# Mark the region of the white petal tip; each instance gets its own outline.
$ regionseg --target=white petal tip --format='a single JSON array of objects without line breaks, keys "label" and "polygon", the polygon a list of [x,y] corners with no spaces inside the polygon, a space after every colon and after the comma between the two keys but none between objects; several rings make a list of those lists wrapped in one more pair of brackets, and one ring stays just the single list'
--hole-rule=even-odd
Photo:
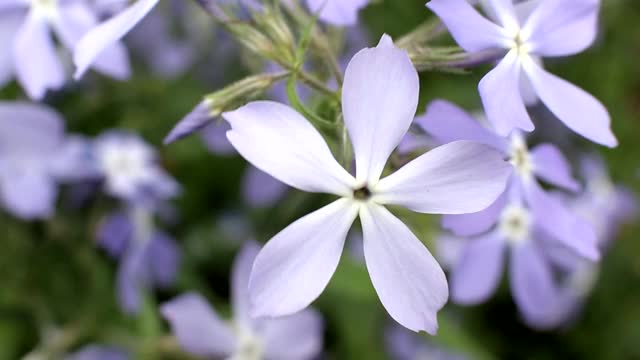
[{"label": "white petal tip", "polygon": [[383,34],[378,44],[378,47],[387,46],[394,46],[393,40],[392,39],[387,33]]}]

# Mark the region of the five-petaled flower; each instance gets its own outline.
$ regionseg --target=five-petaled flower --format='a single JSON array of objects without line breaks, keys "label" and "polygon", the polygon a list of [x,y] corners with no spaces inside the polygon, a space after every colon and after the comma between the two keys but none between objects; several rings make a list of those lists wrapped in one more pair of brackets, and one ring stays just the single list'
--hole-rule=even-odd
[{"label": "five-petaled flower", "polygon": [[458,44],[467,52],[475,52],[493,49],[504,49],[506,54],[499,64],[480,81],[479,90],[487,116],[500,134],[507,135],[515,128],[532,131],[534,126],[526,109],[521,90],[521,81],[528,80],[536,94],[555,116],[575,132],[594,142],[615,148],[617,141],[610,128],[610,117],[604,106],[590,94],[570,83],[544,70],[536,61],[536,57],[554,57],[571,55],[583,51],[591,45],[596,37],[599,0],[543,0],[523,22],[519,20],[511,0],[491,0],[489,5],[496,20],[496,24],[482,16],[465,0],[432,0],[426,5],[441,18]]},{"label": "five-petaled flower", "polygon": [[413,119],[418,103],[419,83],[418,74],[406,53],[394,46],[390,37],[384,35],[376,48],[364,49],[355,55],[347,67],[342,95],[344,122],[354,148],[356,167],[355,177],[338,164],[319,132],[297,112],[285,105],[266,101],[253,102],[222,116],[232,125],[227,136],[238,152],[255,166],[293,187],[306,191],[336,194],[340,199],[294,222],[269,241],[257,257],[254,264],[249,286],[253,316],[278,316],[291,314],[306,307],[323,291],[337,267],[348,230],[359,215],[362,223],[366,264],[374,286],[382,303],[394,319],[411,330],[435,333],[437,329],[436,312],[447,302],[448,286],[443,272],[435,260],[409,228],[387,210],[385,205],[399,205],[420,213],[460,214],[478,211],[490,205],[504,189],[511,169],[499,152],[486,145],[469,141],[456,142],[439,147],[410,162],[392,174],[381,179],[387,159],[406,133]]}]

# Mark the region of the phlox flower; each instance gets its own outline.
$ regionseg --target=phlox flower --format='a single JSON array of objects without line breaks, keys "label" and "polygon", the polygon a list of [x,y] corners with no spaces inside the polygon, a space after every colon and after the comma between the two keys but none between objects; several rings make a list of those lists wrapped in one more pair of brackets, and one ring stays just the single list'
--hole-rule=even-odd
[{"label": "phlox flower", "polygon": [[128,211],[111,214],[104,219],[98,229],[97,237],[99,246],[103,248],[110,256],[120,260],[116,285],[119,304],[126,313],[136,313],[142,304],[141,293],[153,287],[164,288],[169,286],[175,281],[180,261],[180,252],[175,240],[165,233],[155,228],[153,222],[153,212],[143,207],[131,207]]},{"label": "phlox flower", "polygon": [[[572,169],[560,149],[549,143],[540,144],[531,149],[528,148],[525,137],[516,131],[507,137],[498,136],[491,128],[484,126],[460,108],[444,100],[436,100],[429,104],[426,114],[415,119],[415,124],[430,137],[430,141],[436,144],[445,144],[453,141],[470,140],[486,144],[501,152],[512,165],[514,173],[511,180],[521,189],[526,204],[538,219],[538,225],[561,243],[581,256],[594,260],[598,258],[597,240],[593,228],[586,220],[572,212],[565,201],[548,193],[541,185],[542,181],[573,193],[580,191],[580,183],[572,176]],[[460,215],[444,215],[443,226],[457,235],[464,236],[475,235],[486,231],[496,223],[505,204],[505,194],[487,209],[477,213]]]},{"label": "phlox flower", "polygon": [[93,151],[98,170],[104,179],[106,193],[126,201],[162,200],[176,196],[180,190],[179,186],[174,179],[159,166],[155,150],[135,134],[118,131],[110,131],[101,135],[94,140]]},{"label": "phlox flower", "polygon": [[[54,90],[63,86],[67,79],[64,63],[60,57],[52,35],[54,33],[62,47],[71,52],[82,36],[98,22],[98,17],[93,8],[83,0],[16,0],[0,6],[0,42],[3,46],[3,50],[0,54],[0,86],[15,76],[29,97],[38,100],[43,98],[48,90]],[[127,78],[130,71],[127,53],[123,45],[117,42],[112,42],[91,65],[95,70],[118,79]]]},{"label": "phlox flower", "polygon": [[539,57],[569,56],[583,51],[593,43],[597,33],[597,20],[599,9],[599,0],[546,0],[539,2],[526,19],[518,17],[511,0],[492,0],[487,2],[495,22],[483,17],[466,0],[432,0],[426,5],[441,18],[458,44],[468,53],[501,48],[506,54],[496,67],[480,81],[479,90],[488,119],[500,135],[508,135],[515,127],[530,132],[535,128],[526,109],[520,82],[525,81],[529,83],[535,94],[558,119],[575,132],[594,142],[615,148],[617,141],[610,128],[610,117],[604,106],[590,94],[570,83],[546,71],[539,63]]},{"label": "phlox flower", "polygon": [[25,219],[39,219],[49,217],[53,212],[58,190],[58,184],[90,177],[92,173],[89,145],[83,138],[65,135],[64,121],[58,113],[46,106],[19,102],[0,102],[0,200],[3,207],[15,216]]},{"label": "phlox flower", "polygon": [[346,70],[342,98],[344,120],[355,153],[356,175],[352,175],[337,162],[320,133],[301,115],[286,105],[268,101],[253,102],[222,116],[232,125],[227,137],[241,155],[258,168],[287,184],[303,191],[333,194],[339,196],[338,200],[294,222],[271,239],[256,258],[249,284],[253,316],[280,316],[294,313],[306,307],[321,294],[337,267],[348,231],[358,215],[362,223],[366,264],[374,286],[383,305],[394,319],[411,330],[435,333],[437,328],[436,313],[446,302],[448,295],[447,283],[441,268],[420,241],[385,205],[399,205],[420,213],[458,214],[478,211],[490,205],[504,189],[511,168],[498,152],[485,145],[469,141],[454,142],[435,149],[410,162],[394,173],[381,179],[387,159],[409,128],[417,107],[419,88],[418,74],[406,53],[395,47],[390,37],[384,35],[377,47],[363,50],[353,57]]},{"label": "phlox flower", "polygon": [[162,305],[161,314],[168,320],[180,346],[187,352],[204,357],[251,360],[265,359],[270,360],[303,360],[316,358],[322,350],[322,338],[323,326],[320,314],[314,310],[308,309],[293,315],[274,319],[255,319],[250,316],[248,286],[250,270],[260,248],[255,242],[249,242],[242,249],[233,264],[231,278],[231,300],[233,319],[229,322],[224,322],[201,295],[194,293],[184,294]]}]

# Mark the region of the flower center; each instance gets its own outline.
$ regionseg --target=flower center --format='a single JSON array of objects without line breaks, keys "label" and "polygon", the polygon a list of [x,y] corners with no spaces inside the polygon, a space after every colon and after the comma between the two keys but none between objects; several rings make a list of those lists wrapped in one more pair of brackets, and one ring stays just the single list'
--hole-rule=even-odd
[{"label": "flower center", "polygon": [[514,167],[519,176],[526,178],[530,177],[533,172],[533,163],[529,152],[527,146],[522,137],[518,136],[513,136],[511,141],[510,162]]},{"label": "flower center", "polygon": [[531,219],[528,210],[520,206],[510,205],[504,209],[501,215],[499,225],[499,230],[506,239],[513,244],[522,242],[528,238],[530,233]]},{"label": "flower center", "polygon": [[235,330],[237,337],[237,343],[236,348],[232,357],[233,359],[244,360],[261,360],[263,357],[263,347],[260,338],[257,337],[252,330],[245,326],[236,324]]},{"label": "flower center", "polygon": [[365,185],[353,191],[353,198],[359,200],[365,201],[371,198],[372,194],[371,190]]},{"label": "flower center", "polygon": [[56,16],[57,12],[58,4],[58,0],[32,0],[31,5],[34,10],[37,14],[46,18],[50,19]]}]

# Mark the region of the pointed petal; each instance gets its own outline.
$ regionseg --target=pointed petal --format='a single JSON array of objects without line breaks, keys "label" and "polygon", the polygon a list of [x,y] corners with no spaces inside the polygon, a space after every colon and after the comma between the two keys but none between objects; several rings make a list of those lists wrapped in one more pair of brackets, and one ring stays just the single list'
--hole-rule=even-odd
[{"label": "pointed petal", "polygon": [[506,245],[506,241],[495,232],[492,232],[481,237],[468,239],[460,258],[454,266],[451,273],[451,297],[454,302],[461,304],[476,304],[486,301],[495,291],[499,284],[504,266]]},{"label": "pointed petal", "polygon": [[434,335],[437,331],[437,313],[446,303],[448,296],[448,284],[442,269],[427,249],[403,223],[382,206],[373,203],[361,208],[360,213],[362,223],[366,264],[374,287],[383,305],[392,318],[405,327],[416,332],[424,331]]},{"label": "pointed petal", "polygon": [[294,222],[271,239],[263,248],[256,258],[251,275],[249,285],[253,316],[279,316],[292,314],[306,307],[322,293],[336,269],[342,252],[347,233],[357,215],[358,205],[347,199],[340,199]]},{"label": "pointed petal", "polygon": [[76,69],[74,76],[75,79],[79,79],[104,51],[112,47],[123,37],[143,18],[155,7],[159,0],[139,0],[122,12],[101,24],[95,27],[85,34],[79,42],[75,46],[73,58]]},{"label": "pointed petal", "polygon": [[597,247],[597,241],[595,232],[592,226],[586,221],[570,211],[560,198],[552,196],[543,190],[536,181],[530,181],[524,185],[526,199],[533,213],[537,225],[559,242],[586,258],[594,261],[599,259],[599,251]]},{"label": "pointed petal", "polygon": [[460,140],[465,140],[476,141],[493,147],[503,152],[506,152],[507,146],[505,139],[499,136],[489,129],[484,127],[480,123],[461,108],[450,102],[443,100],[434,100],[429,105],[426,112],[423,116],[416,118],[415,122],[426,132],[435,138],[442,144]]},{"label": "pointed petal", "polygon": [[362,50],[352,58],[346,70],[342,98],[344,118],[354,149],[357,179],[361,182],[375,183],[379,178],[390,154],[406,133],[414,117],[418,103],[419,85],[418,74],[405,51],[395,47],[390,37],[384,34],[377,47]]},{"label": "pointed petal", "polygon": [[456,235],[464,237],[472,236],[487,232],[492,227],[496,224],[506,203],[506,190],[498,198],[494,203],[484,210],[475,213],[456,215],[444,215],[442,219],[442,227],[445,229],[450,231]]},{"label": "pointed petal", "polygon": [[353,177],[338,164],[320,133],[304,118],[293,109],[285,105],[269,101],[256,101],[248,104],[234,111],[222,115],[230,123],[232,128],[227,134],[228,139],[242,156],[258,168],[289,185],[305,191],[314,192],[323,192],[346,196],[350,196],[353,185]]},{"label": "pointed petal", "polygon": [[486,145],[470,141],[456,141],[436,148],[410,162],[394,173],[380,181],[374,190],[376,201],[382,203],[400,205],[417,212],[444,214],[459,214],[477,212],[486,208],[493,203],[504,190],[513,168],[503,158],[502,154]]},{"label": "pointed petal", "polygon": [[523,61],[523,67],[528,76],[540,99],[558,119],[575,132],[594,142],[610,147],[617,147],[617,141],[610,127],[611,119],[605,107],[593,96],[574,85],[546,71],[532,61]]},{"label": "pointed petal", "polygon": [[265,358],[270,359],[292,360],[305,359],[316,359],[322,350],[323,340],[323,322],[320,313],[313,309],[308,309],[289,316],[271,319],[264,322],[261,335],[264,340],[265,348]]},{"label": "pointed petal", "polygon": [[[195,132],[205,128],[209,124],[211,129],[216,131],[216,139],[223,138],[223,142],[227,145],[223,148],[232,148],[226,138],[226,128],[221,124],[210,124],[215,120],[211,116],[207,101],[201,101],[196,107],[177,123],[166,137],[163,142],[166,145],[188,136]],[[208,137],[203,133],[205,139]],[[216,153],[213,149],[212,152]]]},{"label": "pointed petal", "polygon": [[514,128],[519,128],[526,131],[532,131],[534,126],[524,105],[524,101],[520,92],[520,84],[521,68],[517,53],[512,50],[505,57],[493,70],[483,77],[479,84],[479,90],[488,120],[492,123],[497,133],[503,136],[509,135]]},{"label": "pointed petal", "polygon": [[492,48],[501,47],[507,39],[501,27],[493,23],[481,15],[465,0],[432,0],[425,5],[436,14],[443,22],[447,27],[456,42],[467,52],[476,52]]},{"label": "pointed petal", "polygon": [[17,79],[29,97],[38,100],[43,98],[47,90],[54,90],[60,88],[65,82],[65,75],[63,66],[57,56],[56,50],[47,25],[44,19],[38,16],[32,10],[29,14],[20,29],[16,37],[14,44],[14,62]]},{"label": "pointed petal", "polygon": [[186,351],[196,355],[209,357],[218,356],[228,356],[234,351],[235,341],[233,333],[229,327],[223,322],[205,299],[197,293],[186,293],[162,305],[160,311],[163,316],[170,324],[173,332],[182,348]]},{"label": "pointed petal", "polygon": [[548,322],[555,317],[555,309],[557,305],[558,296],[550,266],[540,250],[529,240],[512,247],[510,262],[510,284],[512,293],[519,310],[523,316],[526,322],[533,326],[540,327],[546,327]]},{"label": "pointed petal", "polygon": [[[92,10],[86,4],[78,2],[64,4],[59,7],[59,16],[54,18],[53,26],[65,47],[73,51],[74,47],[87,32],[97,24],[97,19]],[[97,70],[118,79],[126,79],[130,74],[130,68],[128,56],[126,49],[122,43],[116,42],[99,55],[92,67]]]},{"label": "pointed petal", "polygon": [[568,190],[576,192],[580,190],[580,185],[577,180],[573,178],[570,165],[560,150],[556,146],[546,143],[537,146],[530,151],[534,165],[534,169],[535,175],[548,182],[557,186],[562,187]]},{"label": "pointed petal", "polygon": [[54,211],[54,207],[57,194],[56,184],[47,174],[32,172],[9,174],[0,174],[0,199],[6,209],[16,216],[26,220],[49,218]]},{"label": "pointed petal", "polygon": [[249,327],[251,323],[250,314],[249,281],[252,268],[255,259],[260,250],[260,245],[253,240],[249,240],[241,249],[234,261],[231,272],[231,298],[234,321]]},{"label": "pointed petal", "polygon": [[566,0],[560,1],[546,0],[541,2],[531,14],[522,30],[524,34],[528,34],[527,42],[532,47],[531,52],[544,56],[568,56],[581,52],[592,45],[596,37],[598,29],[599,0]]}]

